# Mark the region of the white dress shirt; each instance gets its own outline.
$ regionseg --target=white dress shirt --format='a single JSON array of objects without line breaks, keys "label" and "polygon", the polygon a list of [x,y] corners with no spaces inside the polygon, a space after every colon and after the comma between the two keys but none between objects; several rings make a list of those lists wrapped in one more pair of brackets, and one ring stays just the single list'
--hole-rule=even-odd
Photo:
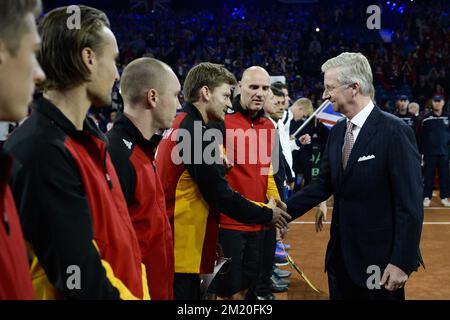
[{"label": "white dress shirt", "polygon": [[363,108],[358,114],[351,119],[351,120],[347,119],[347,122],[350,121],[352,122],[354,126],[353,131],[354,143],[356,143],[356,141],[362,127],[366,121],[370,114],[374,108],[375,107],[373,102],[371,100],[368,105]]}]

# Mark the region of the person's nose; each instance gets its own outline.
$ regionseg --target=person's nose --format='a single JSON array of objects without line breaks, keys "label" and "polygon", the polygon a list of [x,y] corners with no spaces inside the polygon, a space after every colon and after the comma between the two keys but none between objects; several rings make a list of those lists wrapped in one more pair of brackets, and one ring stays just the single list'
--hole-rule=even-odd
[{"label": "person's nose", "polygon": [[46,76],[38,61],[36,59],[36,64],[34,72],[34,82],[37,84],[39,84],[45,81],[46,77]]},{"label": "person's nose", "polygon": [[265,95],[265,93],[263,89],[261,88],[259,88],[256,93],[256,96],[259,98],[263,98]]}]

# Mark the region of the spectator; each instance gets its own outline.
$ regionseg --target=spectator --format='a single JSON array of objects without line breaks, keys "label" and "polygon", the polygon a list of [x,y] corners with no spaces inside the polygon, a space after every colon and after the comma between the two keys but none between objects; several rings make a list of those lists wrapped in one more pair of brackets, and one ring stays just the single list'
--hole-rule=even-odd
[{"label": "spectator", "polygon": [[424,207],[429,207],[431,202],[433,187],[433,183],[436,167],[439,172],[440,192],[440,197],[442,205],[446,207],[450,207],[450,203],[447,199],[449,195],[449,153],[450,135],[449,114],[444,111],[444,98],[441,96],[433,96],[432,111],[424,116],[420,123],[419,136],[420,140],[420,150],[423,155],[424,169]]},{"label": "spectator", "polygon": [[420,108],[419,104],[415,102],[410,102],[408,106],[408,113],[409,113],[415,117],[419,117],[420,112]]}]

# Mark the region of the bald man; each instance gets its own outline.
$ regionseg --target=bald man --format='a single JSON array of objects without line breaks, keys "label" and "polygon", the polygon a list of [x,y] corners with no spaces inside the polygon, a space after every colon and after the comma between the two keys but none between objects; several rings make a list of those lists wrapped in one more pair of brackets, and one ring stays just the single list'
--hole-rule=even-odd
[{"label": "bald man", "polygon": [[130,63],[123,72],[120,85],[124,103],[124,112],[117,117],[113,127],[108,134],[110,141],[110,151],[128,206],[132,222],[138,238],[143,260],[147,273],[147,277],[151,298],[155,300],[166,300],[173,299],[174,256],[171,226],[166,213],[164,191],[155,164],[155,153],[159,140],[155,133],[160,129],[170,128],[175,117],[177,108],[180,104],[178,98],[181,87],[176,75],[168,65],[158,60],[150,58],[141,58]]},{"label": "bald man", "polygon": [[[279,158],[275,153],[272,157],[272,151],[276,137],[276,128],[272,121],[264,116],[265,113],[263,107],[270,91],[270,77],[266,70],[255,65],[245,70],[239,83],[239,89],[240,93],[233,102],[233,110],[225,116],[224,124],[226,131],[226,146],[227,158],[233,164],[233,169],[226,177],[231,187],[249,200],[266,203],[272,198],[279,201],[280,197],[273,176],[273,172],[277,172],[278,164],[272,164],[271,158],[278,160]],[[248,224],[242,223],[222,213],[220,221],[219,241],[222,247],[225,257],[232,258],[229,262],[228,272],[217,276],[212,286],[213,291],[221,298],[230,299],[257,299],[254,290],[247,290],[257,285],[262,255],[262,242],[265,232],[265,227],[260,224]],[[245,213],[236,210],[235,215],[239,216]]]}]

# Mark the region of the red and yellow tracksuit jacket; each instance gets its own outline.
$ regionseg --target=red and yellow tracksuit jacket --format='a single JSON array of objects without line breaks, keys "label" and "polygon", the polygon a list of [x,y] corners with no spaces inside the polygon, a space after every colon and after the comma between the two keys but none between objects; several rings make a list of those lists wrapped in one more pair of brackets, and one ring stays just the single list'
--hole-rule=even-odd
[{"label": "red and yellow tracksuit jacket", "polygon": [[[174,121],[173,128],[166,133],[157,150],[157,167],[163,184],[166,201],[167,212],[172,225],[175,257],[175,273],[212,273],[216,256],[216,250],[220,211],[247,223],[261,224],[270,222],[272,215],[271,209],[252,203],[231,188],[225,178],[225,168],[220,139],[213,138],[216,133],[220,135],[220,131],[203,122],[201,114],[194,105],[187,103]],[[212,154],[216,161],[205,161],[204,154]]]}]

